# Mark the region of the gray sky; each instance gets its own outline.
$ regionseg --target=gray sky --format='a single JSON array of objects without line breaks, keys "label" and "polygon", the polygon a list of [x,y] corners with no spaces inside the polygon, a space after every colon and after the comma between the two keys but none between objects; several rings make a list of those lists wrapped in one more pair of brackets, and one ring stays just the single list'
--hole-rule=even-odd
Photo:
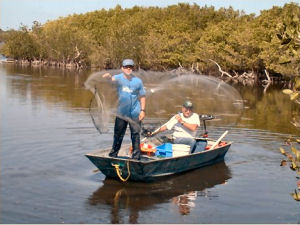
[{"label": "gray sky", "polygon": [[43,24],[49,20],[55,20],[62,16],[67,16],[75,13],[78,14],[98,10],[103,8],[106,9],[114,8],[118,4],[125,8],[130,8],[136,5],[145,7],[152,6],[164,7],[182,2],[193,4],[194,3],[200,6],[214,6],[217,10],[221,7],[227,7],[231,6],[236,10],[244,10],[247,14],[254,13],[258,15],[261,10],[266,10],[271,8],[274,6],[282,6],[286,3],[293,2],[300,4],[300,0],[288,1],[290,0],[210,0],[192,0],[194,1],[186,0],[0,0],[0,28],[3,30],[14,29],[18,29],[22,24],[31,27],[33,21],[38,21]]}]

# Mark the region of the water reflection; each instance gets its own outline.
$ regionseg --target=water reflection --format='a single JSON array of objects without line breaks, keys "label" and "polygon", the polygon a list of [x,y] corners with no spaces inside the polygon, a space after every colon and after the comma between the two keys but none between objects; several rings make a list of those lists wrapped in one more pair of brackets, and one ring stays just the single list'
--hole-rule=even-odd
[{"label": "water reflection", "polygon": [[244,111],[240,121],[239,121],[238,125],[252,129],[261,129],[280,133],[299,134],[299,130],[290,123],[294,117],[296,121],[300,121],[300,107],[295,103],[290,101],[289,97],[282,93],[281,89],[283,85],[274,85],[269,87],[267,93],[264,93],[262,88],[258,87],[242,87],[240,86],[236,87],[241,94],[243,98],[246,102],[245,104],[246,108]]},{"label": "water reflection", "polygon": [[33,103],[46,102],[51,104],[55,104],[59,102],[63,105],[70,108],[87,108],[92,95],[83,87],[83,83],[90,72],[86,71],[77,72],[73,71],[63,70],[55,68],[47,68],[41,67],[37,68],[33,67],[26,67],[18,65],[12,65],[0,65],[1,75],[6,75],[5,79],[8,97],[13,97],[22,98],[23,101],[28,101]]},{"label": "water reflection", "polygon": [[195,201],[197,197],[198,193],[198,191],[192,191],[185,194],[177,196],[172,198],[172,202],[178,206],[178,209],[181,215],[188,215],[191,211],[192,208],[196,206]]},{"label": "water reflection", "polygon": [[[178,206],[178,213],[185,215],[189,214],[193,207],[197,206],[197,198],[204,197],[219,197],[216,195],[210,196],[208,190],[216,185],[226,183],[231,177],[231,172],[224,162],[222,162],[214,165],[202,168],[182,174],[173,176],[166,180],[159,181],[152,183],[144,183],[130,182],[122,183],[121,181],[108,178],[105,179],[103,185],[89,197],[88,202],[91,206],[97,207],[103,205],[107,205],[111,207],[111,223],[138,223],[138,212],[145,210],[149,210],[163,203],[171,201]],[[124,221],[120,215],[122,210],[129,210],[129,221]]]}]

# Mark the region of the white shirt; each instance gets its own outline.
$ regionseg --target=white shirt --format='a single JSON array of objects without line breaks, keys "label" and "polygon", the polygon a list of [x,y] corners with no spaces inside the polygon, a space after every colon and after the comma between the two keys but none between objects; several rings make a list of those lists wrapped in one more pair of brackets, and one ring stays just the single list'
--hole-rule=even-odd
[{"label": "white shirt", "polygon": [[[194,138],[196,135],[196,131],[192,131],[184,126],[183,124],[179,123],[177,119],[174,117],[177,115],[175,115],[167,122],[166,126],[168,130],[174,130],[173,135],[174,138],[184,137],[187,138]],[[199,126],[200,126],[200,122],[199,115],[196,113],[192,113],[192,115],[191,116],[187,118],[183,116],[183,113],[179,113],[179,114],[183,121],[184,122],[191,124],[196,124]]]}]

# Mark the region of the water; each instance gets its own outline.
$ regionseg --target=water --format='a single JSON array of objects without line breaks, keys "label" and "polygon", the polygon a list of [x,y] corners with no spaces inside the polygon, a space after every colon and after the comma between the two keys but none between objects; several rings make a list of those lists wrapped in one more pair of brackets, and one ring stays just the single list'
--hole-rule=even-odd
[{"label": "water", "polygon": [[[234,128],[228,125],[208,124],[209,135],[217,137],[227,128],[229,132],[225,139],[235,141],[225,158],[225,162],[168,178],[165,180],[148,184],[131,182],[125,183],[105,178],[89,161],[84,154],[99,148],[112,146],[112,123],[109,124],[110,131],[100,136],[92,124],[88,109],[91,93],[83,88],[88,72],[77,73],[52,69],[38,69],[22,68],[11,65],[0,65],[1,125],[0,156],[1,176],[0,197],[1,201],[0,216],[0,223],[154,223],[300,223],[300,205],[290,195],[296,187],[297,180],[294,172],[287,167],[280,167],[280,162],[283,158],[278,147],[283,146],[286,136],[299,137],[299,132],[289,122],[291,117],[299,115],[298,108],[287,100],[287,98],[276,89],[270,90],[264,96],[259,89],[240,89],[243,98],[247,100],[241,117]],[[124,141],[129,142],[128,134]]]}]

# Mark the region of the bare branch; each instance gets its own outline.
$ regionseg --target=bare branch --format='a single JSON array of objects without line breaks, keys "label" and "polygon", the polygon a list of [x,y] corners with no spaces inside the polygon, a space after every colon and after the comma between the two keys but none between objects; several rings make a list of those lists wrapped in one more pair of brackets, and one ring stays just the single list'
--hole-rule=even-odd
[{"label": "bare branch", "polygon": [[262,82],[266,84],[261,85],[264,87],[264,92],[265,94],[268,88],[272,82],[272,80],[271,80],[268,72],[266,69],[264,70],[267,77],[267,80],[263,80]]},{"label": "bare branch", "polygon": [[81,53],[78,48],[77,45],[75,46],[76,56],[75,55],[74,60],[78,58],[81,54]]},{"label": "bare branch", "polygon": [[221,71],[221,77],[225,74],[226,75],[231,78],[233,78],[231,77],[233,76],[228,73],[222,70],[218,63],[210,59],[209,60],[213,62],[218,66],[219,70],[220,73]]},{"label": "bare branch", "polygon": [[269,75],[268,71],[266,69],[264,70],[268,80],[268,82],[272,82]]}]

